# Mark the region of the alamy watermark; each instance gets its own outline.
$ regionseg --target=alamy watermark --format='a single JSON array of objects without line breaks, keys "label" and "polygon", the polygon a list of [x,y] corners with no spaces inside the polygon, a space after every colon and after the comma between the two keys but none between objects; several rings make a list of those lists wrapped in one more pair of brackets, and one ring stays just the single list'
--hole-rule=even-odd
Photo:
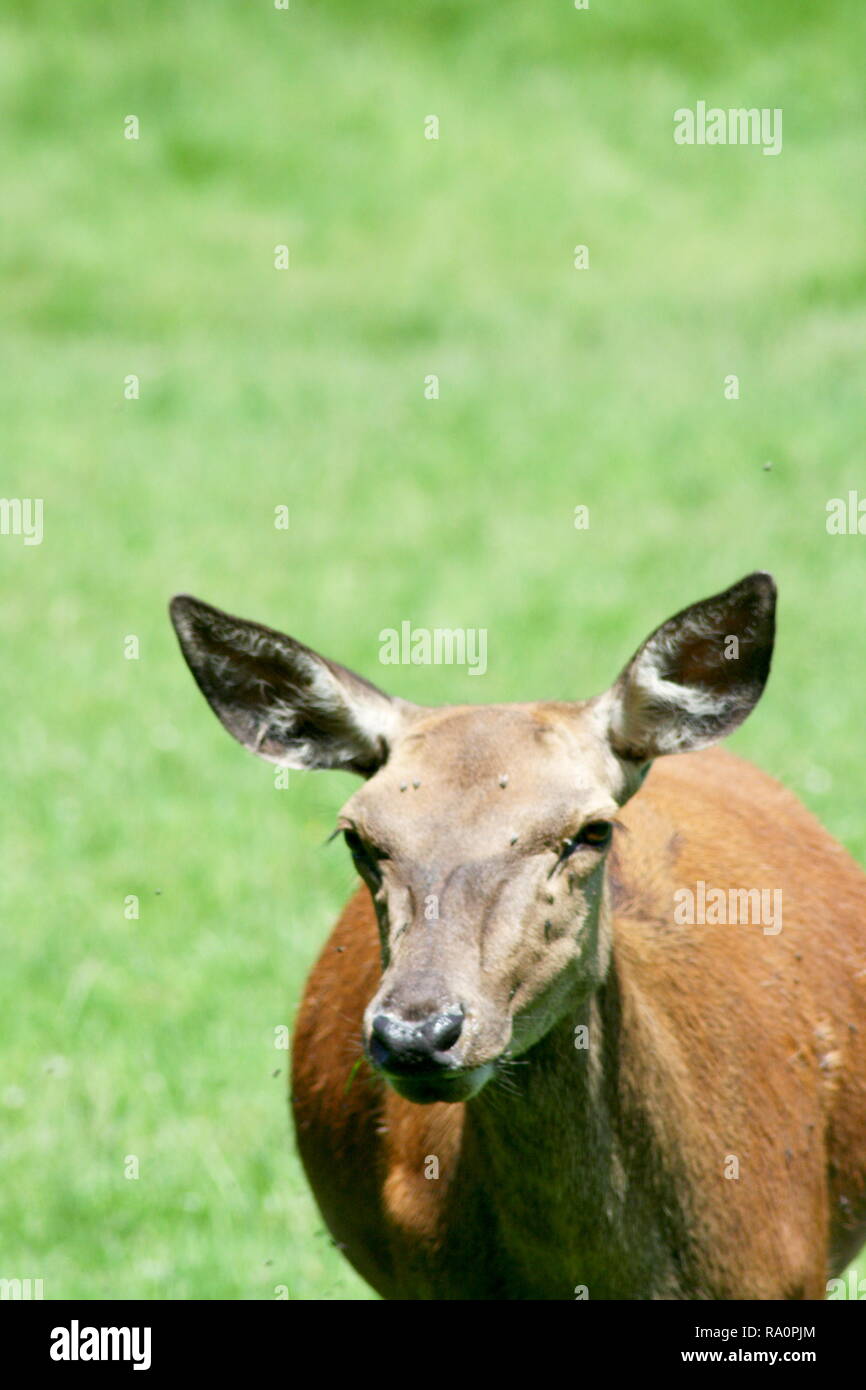
[{"label": "alamy watermark", "polygon": [[40,1278],[5,1278],[0,1278],[0,1301],[15,1301],[42,1300],[44,1296],[44,1280]]},{"label": "alamy watermark", "polygon": [[402,621],[399,629],[383,629],[379,634],[379,661],[383,664],[453,665],[468,666],[468,675],[484,675],[487,668],[487,629],[441,629],[413,628],[411,621]]},{"label": "alamy watermark", "polygon": [[852,489],[847,492],[847,498],[830,498],[825,505],[827,534],[836,535],[866,535],[866,498],[861,499],[857,490]]},{"label": "alamy watermark", "polygon": [[151,1363],[152,1329],[148,1326],[81,1326],[79,1319],[73,1319],[68,1327],[60,1325],[52,1329],[49,1355],[53,1361],[118,1361],[131,1362],[133,1371],[150,1369]]},{"label": "alamy watermark", "polygon": [[778,155],[782,149],[782,108],[729,108],[707,107],[706,101],[698,100],[694,109],[681,107],[674,112],[674,141],[680,145],[762,145],[764,155]]},{"label": "alamy watermark", "polygon": [[0,535],[5,536],[9,535],[22,536],[24,545],[40,545],[43,538],[43,498],[0,498]]},{"label": "alamy watermark", "polygon": [[674,922],[679,925],[762,925],[763,935],[777,935],[782,929],[782,890],[763,888],[732,888],[726,889],[709,886],[702,880],[698,880],[694,887],[682,887],[674,891]]},{"label": "alamy watermark", "polygon": [[828,1301],[846,1300],[851,1301],[866,1301],[866,1278],[859,1278],[855,1269],[851,1268],[847,1271],[847,1287],[845,1277],[832,1278],[827,1281],[826,1286]]}]

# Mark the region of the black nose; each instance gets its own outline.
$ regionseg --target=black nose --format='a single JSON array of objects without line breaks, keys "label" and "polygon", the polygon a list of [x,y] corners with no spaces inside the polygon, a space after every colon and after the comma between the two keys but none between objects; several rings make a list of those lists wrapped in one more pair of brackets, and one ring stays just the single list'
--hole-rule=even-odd
[{"label": "black nose", "polygon": [[421,1020],[411,1022],[382,1012],[372,1020],[369,1054],[375,1065],[393,1073],[405,1073],[449,1065],[449,1059],[443,1056],[459,1039],[462,1030],[464,1014],[460,1006],[432,1014]]}]

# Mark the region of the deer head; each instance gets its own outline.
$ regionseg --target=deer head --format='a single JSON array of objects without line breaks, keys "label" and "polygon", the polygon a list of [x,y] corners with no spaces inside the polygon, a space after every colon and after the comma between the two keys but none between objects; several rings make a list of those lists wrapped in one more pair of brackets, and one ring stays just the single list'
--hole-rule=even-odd
[{"label": "deer head", "polygon": [[363,1019],[368,1059],[405,1098],[418,1102],[466,1100],[484,1085],[501,1061],[526,1051],[603,979],[609,962],[605,867],[618,834],[617,812],[639,788],[655,757],[708,747],[734,730],[757,704],[769,672],[774,634],[775,585],[769,575],[756,572],[722,593],[684,609],[651,633],[607,692],[583,701],[427,708],[395,698],[280,632],[230,616],[188,595],[175,597],[170,610],[182,651],[203,694],[229,733],[257,755],[291,769],[350,769],[365,780],[339,812],[338,826],[375,906],[381,937],[382,977]]}]

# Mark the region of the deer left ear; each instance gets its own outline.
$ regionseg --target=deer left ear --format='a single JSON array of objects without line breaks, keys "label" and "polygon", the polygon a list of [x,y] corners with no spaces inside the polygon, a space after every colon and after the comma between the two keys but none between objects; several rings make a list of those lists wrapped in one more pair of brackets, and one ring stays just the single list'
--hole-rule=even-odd
[{"label": "deer left ear", "polygon": [[344,769],[369,778],[386,761],[393,742],[399,735],[415,707],[397,697],[393,699],[363,678],[325,658],[286,635],[257,623],[234,617],[186,594],[174,597],[169,610],[183,654],[202,693],[225,728],[244,746],[267,760],[292,769]]},{"label": "deer left ear", "polygon": [[646,762],[660,755],[700,749],[721,740],[739,726],[758,702],[769,673],[774,641],[776,586],[769,573],[755,572],[721,593],[686,608],[656,629],[638,650],[604,700],[609,701],[609,739],[615,754],[629,761]]}]

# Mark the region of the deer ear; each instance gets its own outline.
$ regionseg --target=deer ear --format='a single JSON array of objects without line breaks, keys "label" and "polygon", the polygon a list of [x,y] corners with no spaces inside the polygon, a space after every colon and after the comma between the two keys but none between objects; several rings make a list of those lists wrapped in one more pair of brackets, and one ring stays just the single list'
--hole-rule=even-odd
[{"label": "deer ear", "polygon": [[392,699],[363,678],[322,657],[290,637],[259,624],[233,617],[192,597],[180,594],[171,601],[170,614],[182,651],[199,688],[226,729],[247,748],[269,761],[294,769],[343,769],[370,777],[387,759],[390,747],[414,707],[399,699]]},{"label": "deer ear", "polygon": [[635,653],[606,698],[609,702],[609,738],[614,751],[624,759],[643,763],[663,754],[689,751],[708,746],[730,734],[750,713],[761,695],[769,673],[774,640],[776,588],[771,575],[757,571],[721,593],[686,608],[656,629]]}]

